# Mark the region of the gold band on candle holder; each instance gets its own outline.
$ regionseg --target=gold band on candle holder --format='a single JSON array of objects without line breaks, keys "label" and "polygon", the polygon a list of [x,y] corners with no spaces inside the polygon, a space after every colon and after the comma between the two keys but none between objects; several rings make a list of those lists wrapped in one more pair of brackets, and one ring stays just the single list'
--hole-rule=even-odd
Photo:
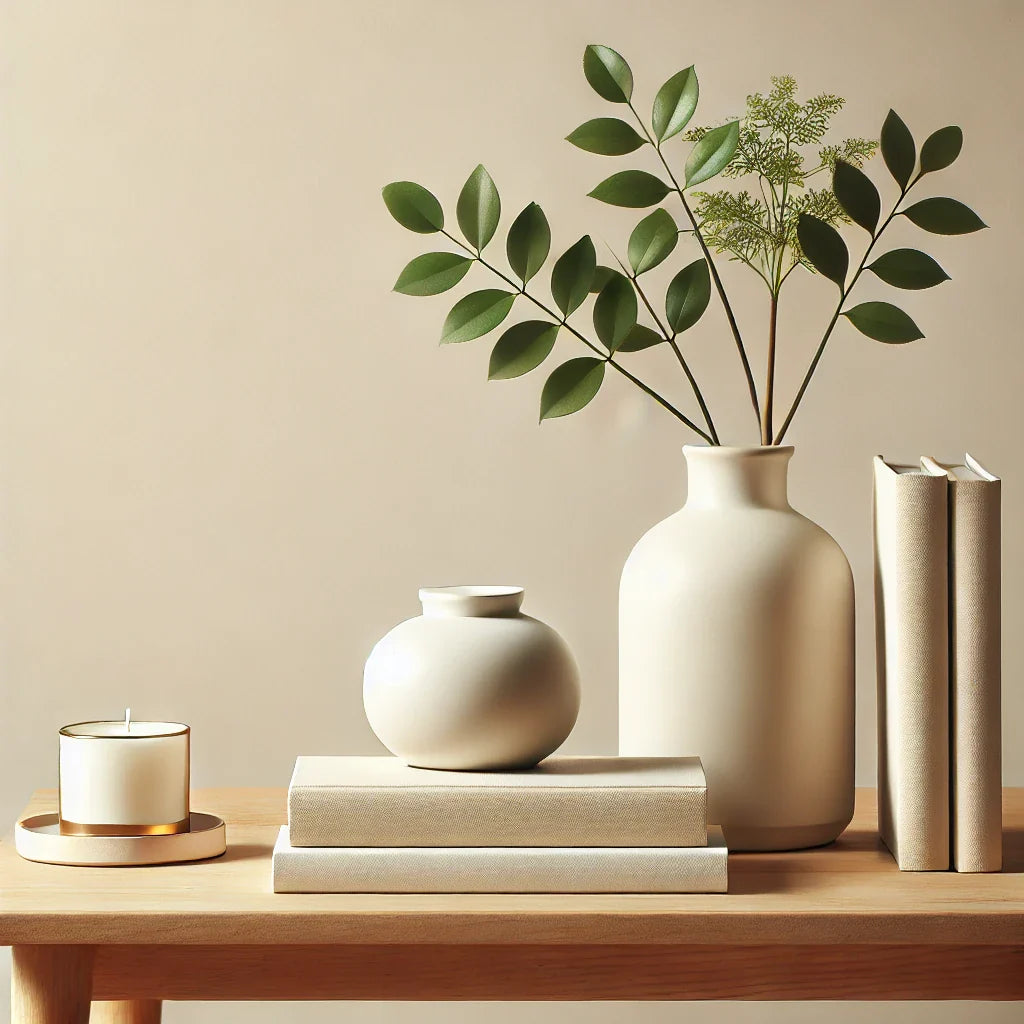
[{"label": "gold band on candle holder", "polygon": [[179,821],[166,824],[86,824],[69,821],[63,818],[59,818],[59,827],[61,835],[81,836],[134,837],[178,834],[190,831],[190,816]]}]

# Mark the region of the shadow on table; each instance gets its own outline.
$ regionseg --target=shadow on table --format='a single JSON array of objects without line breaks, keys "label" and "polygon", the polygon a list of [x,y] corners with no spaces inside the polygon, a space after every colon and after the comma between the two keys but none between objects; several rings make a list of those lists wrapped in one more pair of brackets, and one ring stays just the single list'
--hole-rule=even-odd
[{"label": "shadow on table", "polygon": [[237,861],[258,858],[269,859],[270,851],[266,845],[241,843],[233,844],[229,842],[226,853],[220,859],[224,861]]},{"label": "shadow on table", "polygon": [[1024,828],[1005,828],[1003,836],[1003,873],[1024,873]]}]

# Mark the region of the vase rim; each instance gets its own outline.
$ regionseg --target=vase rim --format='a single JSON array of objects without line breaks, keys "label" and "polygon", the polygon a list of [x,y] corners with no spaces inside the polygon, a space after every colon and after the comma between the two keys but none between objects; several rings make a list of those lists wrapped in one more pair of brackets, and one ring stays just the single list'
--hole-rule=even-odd
[{"label": "vase rim", "polygon": [[685,455],[698,454],[702,457],[724,458],[750,457],[757,458],[766,458],[776,455],[784,454],[790,457],[794,452],[794,445],[777,445],[737,446],[693,444],[686,444],[681,447]]},{"label": "vase rim", "polygon": [[419,588],[418,596],[426,614],[463,617],[513,615],[518,613],[524,598],[524,587],[512,585],[455,585],[451,586],[432,586]]}]

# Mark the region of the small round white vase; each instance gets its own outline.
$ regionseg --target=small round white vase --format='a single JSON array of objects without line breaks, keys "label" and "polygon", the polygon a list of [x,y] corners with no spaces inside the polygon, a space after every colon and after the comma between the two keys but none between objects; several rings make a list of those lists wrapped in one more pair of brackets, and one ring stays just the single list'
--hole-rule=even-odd
[{"label": "small round white vase", "polygon": [[373,647],[364,672],[364,705],[369,724],[382,743],[397,757],[413,767],[456,770],[505,770],[530,768],[557,749],[572,731],[580,706],[579,670],[567,645],[551,627],[520,612],[524,591],[517,587],[459,586],[420,589],[423,615],[400,623]]},{"label": "small round white vase", "polygon": [[653,528],[638,542],[625,564],[620,589],[620,753],[630,755],[700,755],[708,779],[709,820],[722,826],[731,850],[771,850],[810,847],[835,840],[852,818],[854,794],[854,598],[852,574],[842,550],[827,532],[791,508],[787,495],[787,470],[792,447],[737,448],[685,446],[689,493],[683,508]]}]

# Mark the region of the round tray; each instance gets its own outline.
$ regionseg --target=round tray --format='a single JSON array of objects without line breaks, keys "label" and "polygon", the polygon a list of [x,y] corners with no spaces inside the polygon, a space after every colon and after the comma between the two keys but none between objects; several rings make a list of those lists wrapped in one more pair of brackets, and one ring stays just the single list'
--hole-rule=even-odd
[{"label": "round tray", "polygon": [[177,863],[207,859],[224,854],[226,847],[226,833],[224,821],[211,813],[191,812],[190,817],[190,831],[176,834],[130,837],[60,835],[59,818],[55,812],[30,816],[18,822],[15,829],[15,846],[18,853],[28,860],[53,864],[83,866],[138,866]]}]

